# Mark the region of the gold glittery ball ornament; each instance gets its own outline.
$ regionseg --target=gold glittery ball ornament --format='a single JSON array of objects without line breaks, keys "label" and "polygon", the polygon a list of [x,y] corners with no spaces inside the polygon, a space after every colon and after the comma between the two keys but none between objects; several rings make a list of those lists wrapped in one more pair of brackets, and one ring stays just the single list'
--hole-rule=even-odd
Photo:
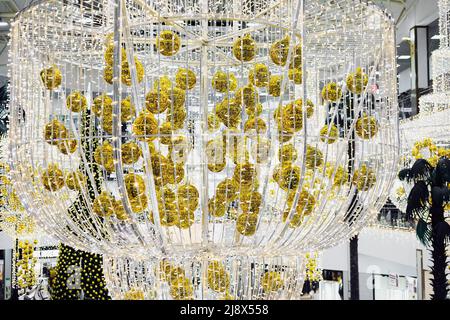
[{"label": "gold glittery ball ornament", "polygon": [[378,133],[379,127],[378,122],[374,116],[370,116],[366,114],[364,114],[357,120],[356,124],[355,129],[357,135],[362,139],[363,139],[367,140],[372,138]]},{"label": "gold glittery ball ornament", "polygon": [[[112,66],[114,62],[114,45],[112,39],[108,39],[106,49],[104,55],[105,62],[107,65]],[[127,60],[127,56],[125,48],[121,48],[121,58],[122,62]]]},{"label": "gold glittery ball ornament", "polygon": [[172,82],[169,77],[170,76],[164,75],[160,76],[158,76],[153,82],[153,89],[157,91],[169,91],[173,86]]},{"label": "gold glittery ball ornament", "polygon": [[66,155],[71,154],[75,152],[77,148],[77,140],[75,140],[70,134],[68,137],[63,139],[58,142],[57,146],[61,153],[62,153]]},{"label": "gold glittery ball ornament", "polygon": [[244,213],[240,215],[239,216],[236,223],[236,230],[242,235],[247,236],[251,236],[255,234],[258,220],[258,214],[246,214]]},{"label": "gold glittery ball ornament", "polygon": [[159,129],[159,139],[161,144],[169,145],[171,143],[172,139],[172,133],[173,131],[172,126],[170,122],[166,122],[162,124]]},{"label": "gold glittery ball ornament", "polygon": [[289,36],[285,36],[285,37],[280,40],[279,40],[272,44],[269,50],[269,54],[271,59],[273,63],[280,66],[284,66],[286,64],[288,55],[289,48],[290,38]]},{"label": "gold glittery ball ornament", "polygon": [[297,150],[295,148],[293,144],[284,144],[280,147],[279,151],[278,156],[280,162],[282,163],[291,162],[295,162],[298,156]]},{"label": "gold glittery ball ornament", "polygon": [[296,69],[289,69],[288,74],[288,78],[296,84],[300,85],[301,83],[302,85],[303,78],[302,80],[303,75],[302,70],[298,68],[294,68]]},{"label": "gold glittery ball ornament", "polygon": [[165,30],[160,33],[156,40],[156,46],[161,55],[168,56],[172,56],[176,54],[179,50],[181,46],[181,42],[180,38],[177,34],[172,31],[169,30]]},{"label": "gold glittery ball ornament", "polygon": [[127,214],[123,204],[121,200],[116,200],[114,204],[114,214],[115,214],[117,219],[120,220],[125,221],[123,220],[128,220],[129,218],[128,214]]},{"label": "gold glittery ball ornament", "polygon": [[261,134],[265,133],[267,129],[267,126],[265,122],[262,118],[250,118],[245,122],[244,127],[244,132],[252,134],[252,133]]},{"label": "gold glittery ball ornament", "polygon": [[138,140],[145,141],[149,142],[155,139],[158,132],[158,123],[156,119],[153,114],[149,112],[144,110],[139,114],[133,123],[132,128],[132,132],[136,136]]},{"label": "gold glittery ball ornament", "polygon": [[176,164],[170,161],[169,160],[169,165],[167,168],[167,172],[163,177],[163,178],[167,183],[172,184],[176,184],[180,183],[183,179],[185,174],[184,169],[184,164],[182,163],[176,163]]},{"label": "gold glittery ball ornament", "polygon": [[362,165],[359,169],[355,170],[354,174],[353,175],[352,182],[356,187],[358,191],[367,191],[371,189],[375,184],[377,179],[376,178],[374,171],[369,167],[365,165]]},{"label": "gold glittery ball ornament", "polygon": [[143,177],[134,173],[129,173],[125,175],[124,180],[125,186],[128,196],[128,197],[133,198],[137,197],[144,193],[146,189],[145,184]]},{"label": "gold glittery ball ornament", "polygon": [[186,97],[186,93],[185,90],[182,89],[177,87],[172,87],[168,92],[169,99],[175,108],[179,108],[184,106]]},{"label": "gold glittery ball ornament", "polygon": [[212,86],[217,92],[224,93],[231,91],[234,91],[237,87],[237,80],[234,74],[232,73],[228,73],[218,70],[220,71],[215,72],[212,79]]},{"label": "gold glittery ball ornament", "polygon": [[346,169],[342,166],[338,166],[337,168],[333,165],[327,164],[326,173],[327,177],[331,179],[333,179],[333,186],[338,187],[343,185],[349,182],[349,175]]},{"label": "gold glittery ball ornament", "polygon": [[273,96],[274,97],[279,97],[281,93],[281,91],[282,77],[279,75],[273,75],[270,77],[269,84],[269,89],[268,87],[269,94]]},{"label": "gold glittery ball ornament", "polygon": [[[297,206],[295,212],[306,216],[312,214],[316,205],[316,200],[314,196],[306,190],[302,189],[299,195]],[[290,208],[293,204],[296,195],[295,191],[288,193],[287,202],[287,203]]]},{"label": "gold glittery ball ornament", "polygon": [[193,298],[193,289],[192,285],[189,280],[189,279],[181,277],[180,277],[176,279],[177,280],[171,282],[170,289],[170,293],[173,299],[176,300],[192,300]]},{"label": "gold glittery ball ornament", "polygon": [[263,107],[261,103],[256,103],[254,106],[246,107],[246,112],[249,118],[253,118],[257,117],[261,115],[263,110]]},{"label": "gold glittery ball ornament", "polygon": [[183,68],[179,68],[176,74],[176,79],[175,77],[176,85],[176,86],[184,90],[190,90],[194,88],[196,83],[196,76],[194,72],[190,69]]},{"label": "gold glittery ball ornament", "polygon": [[40,77],[46,89],[51,90],[52,90],[60,86],[62,81],[62,76],[61,72],[57,67],[56,65],[51,66],[51,67],[44,69],[40,72]]},{"label": "gold glittery ball ornament", "polygon": [[290,163],[286,163],[281,166],[275,169],[274,170],[274,176],[273,174],[274,179],[278,184],[281,188],[285,190],[294,189],[298,187],[300,180],[301,170],[299,166]]},{"label": "gold glittery ball ornament", "polygon": [[227,207],[226,198],[222,197],[213,197],[208,200],[208,209],[209,215],[210,215],[217,218],[222,217],[225,215]]},{"label": "gold glittery ball ornament", "polygon": [[261,284],[263,289],[265,293],[275,292],[279,290],[283,287],[284,283],[281,275],[280,272],[272,271],[267,271],[262,275],[261,280]]},{"label": "gold glittery ball ornament", "polygon": [[135,105],[131,103],[131,97],[129,96],[127,97],[121,101],[121,122],[125,122],[130,121],[135,114],[136,110],[136,109]]},{"label": "gold glittery ball ornament", "polygon": [[248,162],[240,164],[238,164],[236,166],[233,173],[233,178],[236,182],[239,185],[243,186],[247,186],[251,185],[253,181],[257,179],[257,171],[255,165],[252,164]]},{"label": "gold glittery ball ornament", "polygon": [[194,185],[190,184],[184,184],[180,186],[179,185],[176,192],[179,205],[179,206],[188,208],[190,211],[194,211],[198,207],[199,199],[199,193],[197,189]]},{"label": "gold glittery ball ornament", "polygon": [[191,142],[187,139],[187,137],[183,135],[181,135],[173,137],[169,145],[168,156],[169,160],[170,160],[175,163],[185,163],[187,160],[188,155],[191,150],[192,150],[192,146]]},{"label": "gold glittery ball ornament", "polygon": [[305,162],[305,166],[309,169],[313,169],[322,165],[323,161],[323,153],[318,148],[308,145],[307,144]]},{"label": "gold glittery ball ornament", "polygon": [[148,197],[144,194],[140,194],[139,196],[132,198],[129,199],[130,203],[131,210],[135,213],[142,213],[148,206]]},{"label": "gold glittery ball ornament", "polygon": [[350,91],[355,94],[361,94],[365,89],[368,83],[368,75],[364,73],[361,67],[358,67],[355,73],[351,73],[347,76],[346,83],[349,90]]},{"label": "gold glittery ball ornament", "polygon": [[186,120],[187,114],[186,108],[183,106],[179,107],[171,107],[167,110],[166,121],[167,122],[171,123],[173,130],[176,130],[183,129],[185,120]]},{"label": "gold glittery ball ornament", "polygon": [[320,137],[321,141],[326,143],[328,144],[332,144],[336,142],[339,137],[339,132],[337,127],[333,124],[329,125],[325,125],[320,131]]},{"label": "gold glittery ball ornament", "polygon": [[262,164],[268,161],[270,156],[271,149],[271,142],[268,138],[258,136],[258,137],[252,139],[250,149],[251,147],[251,153],[257,164]]},{"label": "gold glittery ball ornament", "polygon": [[49,164],[46,170],[42,172],[41,177],[41,181],[45,188],[46,189],[50,191],[57,191],[63,187],[65,182],[64,181],[64,176],[62,171],[57,164]]},{"label": "gold glittery ball ornament", "polygon": [[91,108],[92,112],[98,117],[101,117],[103,112],[103,108],[106,106],[111,109],[112,109],[112,105],[113,101],[111,97],[110,97],[106,94],[101,94],[94,99],[93,104]]},{"label": "gold glittery ball ornament", "polygon": [[252,60],[256,55],[256,43],[254,39],[252,38],[250,34],[246,34],[242,37],[239,37],[234,41],[232,51],[234,56],[240,61],[247,62]]},{"label": "gold glittery ball ornament", "polygon": [[326,84],[322,90],[322,97],[325,101],[334,102],[338,102],[341,98],[343,93],[341,88],[339,87],[337,83],[333,82]]},{"label": "gold glittery ball ornament", "polygon": [[75,191],[79,191],[83,189],[86,185],[87,181],[87,177],[78,170],[76,171],[66,173],[65,178],[65,183],[68,188]]},{"label": "gold glittery ball ornament", "polygon": [[230,277],[225,268],[219,261],[213,260],[208,263],[207,274],[207,279],[209,287],[213,290],[217,292],[221,292],[221,293],[225,292],[229,289],[230,283]]},{"label": "gold glittery ball ornament", "polygon": [[257,87],[265,87],[267,86],[269,82],[270,74],[268,67],[264,64],[260,63],[256,63],[249,72],[249,80],[250,84],[254,85]]},{"label": "gold glittery ball ornament", "polygon": [[222,102],[218,103],[215,108],[215,112],[217,116],[222,122],[226,126],[230,128],[236,128],[240,122],[241,118],[241,113],[242,109],[238,102],[234,99],[225,98]]},{"label": "gold glittery ball ornament", "polygon": [[113,85],[113,67],[109,65],[104,68],[103,76],[106,83]]},{"label": "gold glittery ball ornament", "polygon": [[130,141],[121,145],[121,148],[122,160],[124,164],[129,165],[136,163],[142,155],[142,151],[140,146],[135,142],[134,141]]},{"label": "gold glittery ball ornament", "polygon": [[215,197],[218,198],[222,198],[224,199],[226,203],[228,203],[236,199],[237,199],[239,192],[239,187],[233,179],[225,179],[218,184],[216,188]]},{"label": "gold glittery ball ornament", "polygon": [[133,288],[129,290],[124,294],[123,300],[144,300],[144,293],[142,290],[134,288]]},{"label": "gold glittery ball ornament", "polygon": [[68,134],[68,130],[66,128],[63,123],[56,119],[53,119],[52,121],[45,125],[44,130],[44,138],[46,142],[52,145],[56,145],[63,139],[67,138]]},{"label": "gold glittery ball ornament", "polygon": [[259,214],[261,203],[262,205],[262,196],[259,192],[255,191],[250,191],[252,192],[242,192],[240,195],[240,206],[243,212],[243,213],[250,214]]},{"label": "gold glittery ball ornament", "polygon": [[87,107],[87,99],[78,91],[73,91],[67,96],[66,100],[66,104],[67,108],[73,112],[79,112],[85,110]]},{"label": "gold glittery ball ornament", "polygon": [[[128,61],[122,61],[121,70],[121,81],[124,85],[128,86],[132,86],[131,70],[130,70]],[[137,82],[140,83],[144,80],[145,70],[143,65],[139,60],[137,57],[134,58],[135,62],[136,74],[137,78]]]},{"label": "gold glittery ball ornament", "polygon": [[211,132],[217,131],[220,127],[221,123],[221,120],[214,114],[216,113],[209,113],[208,116],[207,120],[208,126],[208,130]]},{"label": "gold glittery ball ornament", "polygon": [[[279,123],[279,127],[292,131],[296,132],[300,131],[303,127],[303,112],[301,103],[292,102],[284,106],[282,110],[282,114],[278,115],[277,122]],[[281,122],[281,127],[280,125]]]},{"label": "gold glittery ball ornament", "polygon": [[114,208],[116,200],[115,201],[114,197],[107,192],[106,191],[102,191],[95,199],[93,203],[93,212],[102,217],[107,217],[111,216],[114,212]]},{"label": "gold glittery ball ornament", "polygon": [[255,105],[257,103],[258,99],[258,94],[254,86],[250,84],[240,88],[236,91],[235,98],[235,100],[239,105],[247,107],[251,107]]},{"label": "gold glittery ball ornament", "polygon": [[113,148],[111,144],[107,141],[106,141],[101,145],[97,146],[97,147],[94,153],[94,159],[96,163],[102,165],[108,173],[109,172],[114,172],[115,170],[114,159]]}]

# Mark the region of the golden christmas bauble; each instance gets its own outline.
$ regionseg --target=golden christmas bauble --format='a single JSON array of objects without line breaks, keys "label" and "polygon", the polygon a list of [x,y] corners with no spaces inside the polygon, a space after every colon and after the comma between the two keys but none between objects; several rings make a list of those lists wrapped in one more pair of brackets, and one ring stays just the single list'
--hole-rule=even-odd
[{"label": "golden christmas bauble", "polygon": [[57,146],[61,153],[65,154],[66,155],[71,154],[75,152],[77,148],[77,140],[73,139],[70,135],[68,138],[65,138],[59,141],[57,145]]},{"label": "golden christmas bauble", "polygon": [[176,281],[171,282],[170,289],[170,293],[173,299],[176,300],[192,300],[193,298],[193,288],[191,282],[186,278],[181,277],[174,280]]},{"label": "golden christmas bauble", "polygon": [[167,111],[166,121],[171,123],[173,130],[178,130],[184,128],[184,123],[186,119],[187,115],[187,112],[184,106],[178,107],[172,107],[170,105]]},{"label": "golden christmas bauble", "polygon": [[244,132],[247,133],[251,133],[262,134],[266,132],[267,128],[267,126],[264,120],[260,118],[250,118],[245,122],[244,127]]},{"label": "golden christmas bauble", "polygon": [[234,99],[225,98],[222,102],[218,103],[215,108],[215,112],[217,116],[222,122],[226,126],[229,128],[236,128],[240,122],[241,118],[241,113],[242,109],[238,102]]},{"label": "golden christmas bauble", "polygon": [[167,145],[171,144],[172,138],[172,133],[173,131],[172,126],[170,122],[165,122],[160,126],[159,131],[159,139],[161,144]]},{"label": "golden christmas bauble", "polygon": [[218,92],[224,93],[226,92],[233,91],[236,89],[237,85],[237,81],[235,75],[232,73],[228,73],[221,71],[217,71],[214,75],[211,81],[212,87]]},{"label": "golden christmas bauble", "polygon": [[246,112],[249,118],[252,118],[260,116],[263,110],[263,107],[261,103],[258,103],[253,106],[247,107],[245,108]]},{"label": "golden christmas bauble", "polygon": [[[129,86],[133,85],[132,84],[131,71],[129,67],[128,61],[122,61],[121,70],[121,81],[124,85]],[[136,71],[137,83],[141,83],[143,80],[145,74],[145,70],[144,67],[137,57],[135,57],[135,65]]]},{"label": "golden christmas bauble", "polygon": [[53,119],[52,121],[45,125],[44,130],[44,138],[46,142],[52,145],[56,145],[63,139],[67,138],[68,134],[68,130],[66,128],[63,123],[56,119]]},{"label": "golden christmas bauble", "polygon": [[308,145],[307,144],[305,162],[305,166],[309,169],[313,169],[322,165],[323,161],[323,153],[318,148]]},{"label": "golden christmas bauble", "polygon": [[236,199],[237,199],[239,192],[239,187],[233,179],[226,179],[217,184],[215,195],[216,198],[220,198],[225,200],[225,203],[228,203]]},{"label": "golden christmas bauble", "polygon": [[260,63],[256,63],[249,72],[249,82],[251,85],[255,85],[257,87],[265,87],[267,86],[269,82],[270,74],[268,67],[264,64]]},{"label": "golden christmas bauble", "polygon": [[190,69],[183,68],[179,68],[176,74],[176,79],[175,77],[177,87],[178,87],[184,90],[190,90],[194,88],[196,83],[196,76],[194,72]]},{"label": "golden christmas bauble", "polygon": [[295,148],[293,144],[283,144],[280,148],[279,150],[278,157],[279,160],[282,164],[288,162],[295,162],[298,156],[297,150]]},{"label": "golden christmas bauble", "polygon": [[[186,96],[186,91],[177,87],[172,87],[168,92],[169,99],[173,105],[174,108],[179,108],[184,107]],[[169,110],[171,109],[169,105]]]},{"label": "golden christmas bauble", "polygon": [[230,283],[230,277],[223,265],[218,261],[213,260],[208,263],[207,274],[207,279],[209,287],[213,290],[217,292],[221,292],[221,293],[225,292],[229,289]]},{"label": "golden christmas bauble", "polygon": [[76,171],[66,173],[65,178],[65,183],[68,188],[75,191],[81,191],[86,185],[87,181],[87,177],[78,170]]},{"label": "golden christmas bauble", "polygon": [[135,105],[131,103],[131,97],[129,96],[127,97],[121,101],[121,122],[125,122],[130,121],[135,114],[136,110],[136,109]]},{"label": "golden christmas bauble", "polygon": [[179,36],[172,31],[168,30],[165,30],[160,33],[156,40],[156,46],[158,50],[162,55],[167,56],[172,56],[178,52],[181,46],[181,41]]},{"label": "golden christmas bauble", "polygon": [[371,189],[375,184],[377,179],[373,170],[365,165],[362,165],[359,169],[355,170],[355,171],[353,175],[352,182],[356,187],[358,191],[367,191]]},{"label": "golden christmas bauble", "polygon": [[269,86],[268,88],[269,94],[275,97],[279,97],[281,95],[281,91],[282,77],[279,75],[271,75],[269,81]]},{"label": "golden christmas bauble", "polygon": [[246,34],[242,37],[239,37],[234,41],[232,51],[233,51],[233,55],[240,61],[247,62],[252,60],[256,55],[256,51],[257,49],[255,40],[252,38],[250,34]]},{"label": "golden christmas bauble", "polygon": [[244,213],[240,215],[239,216],[236,223],[236,230],[242,235],[247,236],[251,236],[255,234],[258,220],[258,214],[246,214]]},{"label": "golden christmas bauble", "polygon": [[41,71],[40,74],[41,79],[46,89],[51,90],[52,90],[60,86],[62,81],[62,76],[61,71],[56,67],[58,66],[54,65],[50,67]]},{"label": "golden christmas bauble", "polygon": [[124,180],[125,187],[129,198],[134,198],[140,196],[140,195],[145,193],[146,188],[145,186],[145,182],[142,176],[139,175],[134,173],[129,173],[125,175]]},{"label": "golden christmas bauble", "polygon": [[280,66],[284,66],[286,64],[289,50],[290,37],[289,36],[285,36],[285,37],[280,40],[279,40],[272,44],[269,50],[269,54],[271,59],[273,63]]},{"label": "golden christmas bauble", "polygon": [[108,193],[106,191],[102,191],[95,199],[93,203],[93,212],[102,217],[107,217],[111,216],[114,212],[114,208],[116,200]]},{"label": "golden christmas bauble", "polygon": [[93,104],[91,108],[92,112],[98,117],[101,117],[103,112],[103,107],[108,106],[112,111],[112,105],[113,101],[111,97],[110,97],[106,94],[101,94],[94,99]]},{"label": "golden christmas bauble", "polygon": [[288,74],[289,79],[294,82],[294,83],[299,85],[302,84],[303,78],[303,74],[301,69],[296,68],[294,69],[289,69]]},{"label": "golden christmas bauble", "polygon": [[153,89],[156,91],[164,91],[168,92],[173,86],[172,82],[168,76],[166,75],[162,75],[155,79],[153,83]]},{"label": "golden christmas bauble", "polygon": [[132,132],[136,136],[138,140],[145,141],[149,142],[155,139],[158,132],[158,123],[156,119],[153,114],[147,111],[142,111],[138,116],[133,123],[132,128]]},{"label": "golden christmas bauble", "polygon": [[131,210],[135,213],[140,213],[144,211],[148,206],[148,198],[146,194],[140,194],[136,197],[132,198],[129,199],[130,203]]},{"label": "golden christmas bauble", "polygon": [[114,172],[115,170],[114,159],[113,148],[111,144],[107,141],[104,141],[102,145],[97,146],[97,147],[94,153],[94,159],[96,163],[102,165],[108,173],[109,172]]},{"label": "golden christmas bauble", "polygon": [[261,280],[261,284],[263,289],[265,293],[275,292],[281,289],[284,285],[282,277],[280,272],[274,271],[267,271],[262,275]]},{"label": "golden christmas bauble", "polygon": [[363,72],[362,68],[358,67],[355,73],[350,73],[347,77],[346,82],[348,90],[355,94],[361,94],[365,89],[368,83],[368,75]]},{"label": "golden christmas bauble", "polygon": [[362,139],[366,139],[365,140],[373,138],[378,132],[379,128],[378,122],[374,116],[369,116],[365,114],[359,118],[356,123],[355,130],[356,134]]},{"label": "golden christmas bauble", "polygon": [[111,85],[113,84],[113,70],[112,66],[108,65],[104,68],[103,76],[105,81],[106,82]]},{"label": "golden christmas bauble", "polygon": [[320,137],[321,141],[326,143],[328,144],[332,144],[336,142],[339,137],[339,133],[338,128],[333,124],[329,124],[331,125],[325,125],[320,131]]},{"label": "golden christmas bauble", "polygon": [[67,96],[66,100],[66,104],[67,108],[73,112],[80,112],[86,109],[87,107],[87,101],[85,97],[78,91],[73,91]]},{"label": "golden christmas bauble", "polygon": [[257,178],[257,173],[256,169],[254,165],[248,162],[240,164],[238,164],[236,166],[233,173],[233,178],[239,186],[248,186],[252,184],[254,179],[255,181]]},{"label": "golden christmas bauble", "polygon": [[208,200],[208,211],[210,216],[216,217],[218,218],[224,216],[226,212],[227,206],[226,202],[226,198],[222,197],[214,197]]},{"label": "golden christmas bauble", "polygon": [[299,166],[290,163],[286,163],[279,167],[274,170],[274,179],[279,185],[282,189],[287,190],[291,190],[297,188],[299,184],[300,180],[301,170]]},{"label": "golden christmas bauble", "polygon": [[177,187],[177,197],[179,206],[188,208],[190,211],[194,211],[198,207],[199,199],[199,193],[197,189],[194,185],[190,184],[183,184],[183,185]]},{"label": "golden christmas bauble", "polygon": [[240,88],[236,91],[235,98],[236,103],[237,103],[241,106],[250,107],[254,106],[258,101],[258,94],[254,86],[250,84]]},{"label": "golden christmas bauble", "polygon": [[62,171],[57,164],[49,164],[46,170],[42,172],[41,177],[41,181],[45,188],[50,191],[57,191],[63,187],[64,185],[64,176]]},{"label": "golden christmas bauble", "polygon": [[255,191],[250,191],[252,192],[241,192],[240,197],[240,206],[243,212],[243,213],[250,214],[259,214],[261,203],[262,205],[262,196],[259,192]]},{"label": "golden christmas bauble", "polygon": [[122,144],[121,149],[122,162],[127,165],[130,165],[136,163],[142,155],[142,151],[140,145],[133,141],[129,141],[129,142]]},{"label": "golden christmas bauble", "polygon": [[341,88],[335,82],[331,82],[326,85],[322,90],[322,96],[325,101],[334,102],[338,102],[341,98],[343,93]]},{"label": "golden christmas bauble", "polygon": [[208,130],[212,132],[216,131],[220,128],[221,122],[221,120],[217,117],[215,113],[209,113],[208,116],[207,120],[208,126]]}]

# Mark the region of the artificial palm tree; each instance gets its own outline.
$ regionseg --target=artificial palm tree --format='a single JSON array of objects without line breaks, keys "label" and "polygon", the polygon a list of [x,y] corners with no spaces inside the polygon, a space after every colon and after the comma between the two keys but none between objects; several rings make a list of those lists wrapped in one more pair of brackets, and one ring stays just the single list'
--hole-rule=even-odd
[{"label": "artificial palm tree", "polygon": [[446,246],[450,240],[450,225],[445,221],[444,212],[444,206],[450,202],[450,190],[448,186],[450,182],[450,159],[441,157],[434,168],[426,159],[418,159],[411,168],[404,169],[399,172],[399,180],[415,183],[408,196],[408,202],[406,212],[408,218],[415,217],[417,221],[416,233],[419,239],[424,245],[430,248],[432,265],[431,269],[432,273],[433,300],[443,300],[447,298],[448,290],[448,283],[446,275],[447,265],[447,259]]}]

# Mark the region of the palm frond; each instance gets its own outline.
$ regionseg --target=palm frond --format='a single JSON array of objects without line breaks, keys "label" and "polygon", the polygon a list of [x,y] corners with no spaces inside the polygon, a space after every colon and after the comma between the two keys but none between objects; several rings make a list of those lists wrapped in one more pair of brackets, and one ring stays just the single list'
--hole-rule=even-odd
[{"label": "palm frond", "polygon": [[427,160],[423,159],[418,159],[411,168],[410,171],[410,178],[416,180],[427,180],[429,179],[434,168],[433,167]]},{"label": "palm frond", "polygon": [[411,170],[410,168],[406,168],[406,169],[401,170],[398,175],[399,180],[404,181],[410,182],[411,180]]},{"label": "palm frond", "polygon": [[431,193],[432,201],[433,205],[438,206],[443,206],[444,201],[445,202],[448,202],[450,197],[450,190],[446,187],[439,187],[435,186],[437,187],[433,187]]},{"label": "palm frond", "polygon": [[418,181],[414,186],[411,191],[408,197],[408,202],[406,212],[409,215],[413,214],[417,215],[426,210],[428,205],[429,193],[427,185],[424,181]]},{"label": "palm frond", "polygon": [[432,230],[431,225],[429,224],[425,221],[421,219],[419,219],[416,228],[416,234],[418,239],[423,245],[427,247],[431,244]]},{"label": "palm frond", "polygon": [[436,232],[437,240],[440,241],[438,240],[444,241],[447,246],[450,242],[450,226],[447,222],[443,221],[436,225]]},{"label": "palm frond", "polygon": [[437,166],[436,167],[436,175],[440,177],[440,178],[444,184],[449,183],[450,183],[450,159],[446,158],[447,157],[442,157],[438,162]]}]

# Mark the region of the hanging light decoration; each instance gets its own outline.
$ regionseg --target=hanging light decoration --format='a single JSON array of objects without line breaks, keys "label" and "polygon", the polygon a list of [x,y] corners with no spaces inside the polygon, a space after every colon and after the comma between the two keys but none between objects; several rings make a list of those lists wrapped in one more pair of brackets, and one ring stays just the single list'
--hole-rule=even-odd
[{"label": "hanging light decoration", "polygon": [[[288,283],[302,279],[302,262],[295,258],[303,252],[318,250],[334,245],[358,232],[384,204],[397,167],[398,147],[394,29],[391,19],[375,5],[361,1],[300,1],[133,0],[39,1],[21,12],[12,25],[12,84],[11,145],[15,186],[21,199],[41,227],[59,240],[80,249],[111,255],[109,262],[105,262],[111,293],[120,298],[211,298],[216,291],[224,297],[251,298],[290,297]],[[125,285],[117,274],[135,277],[123,264],[154,271],[145,288],[133,280]],[[241,287],[242,277],[256,278],[259,288]],[[173,276],[155,267],[166,261],[177,271]]]}]

